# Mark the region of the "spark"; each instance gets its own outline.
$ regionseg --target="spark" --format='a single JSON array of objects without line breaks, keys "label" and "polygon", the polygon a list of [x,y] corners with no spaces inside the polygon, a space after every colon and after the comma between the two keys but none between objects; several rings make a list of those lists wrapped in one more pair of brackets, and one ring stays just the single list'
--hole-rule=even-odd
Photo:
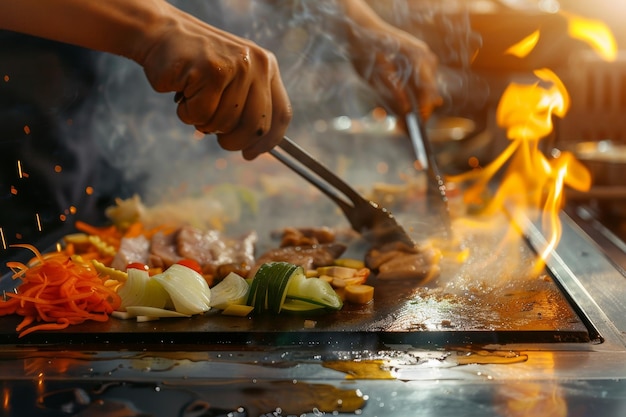
[{"label": "spark", "polygon": [[23,178],[23,176],[22,165],[20,160],[17,160],[18,177],[21,178],[19,179]]},{"label": "spark", "polygon": [[0,227],[0,239],[2,243],[2,247],[3,249],[7,249],[6,241],[5,239],[4,232],[2,227]]},{"label": "spark", "polygon": [[35,214],[37,225],[37,227],[38,231],[42,231],[42,228],[39,213],[37,213]]},{"label": "spark", "polygon": [[[5,387],[4,389],[3,387],[2,398],[2,410],[6,411],[10,411],[11,407],[11,391],[9,388]],[[6,80],[7,76],[5,76]]]}]

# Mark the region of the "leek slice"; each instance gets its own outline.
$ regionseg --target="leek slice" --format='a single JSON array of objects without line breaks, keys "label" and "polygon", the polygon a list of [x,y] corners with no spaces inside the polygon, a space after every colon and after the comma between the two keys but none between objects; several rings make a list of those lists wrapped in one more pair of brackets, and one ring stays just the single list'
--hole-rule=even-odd
[{"label": "leek slice", "polygon": [[211,291],[206,281],[202,275],[190,268],[179,264],[174,264],[162,273],[153,276],[152,278],[160,283],[169,295],[177,312],[191,315],[203,313],[211,309],[210,305]]}]

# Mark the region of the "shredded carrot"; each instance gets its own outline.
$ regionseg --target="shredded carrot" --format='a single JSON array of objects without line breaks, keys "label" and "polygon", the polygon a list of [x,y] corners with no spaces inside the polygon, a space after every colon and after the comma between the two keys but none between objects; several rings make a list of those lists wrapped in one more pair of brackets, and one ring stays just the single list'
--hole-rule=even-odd
[{"label": "shredded carrot", "polygon": [[42,255],[33,245],[13,245],[19,247],[23,247],[33,251],[36,257],[27,264],[16,262],[6,263],[13,270],[13,279],[21,279],[21,283],[17,288],[17,293],[6,292],[6,301],[0,300],[0,315],[17,314],[25,317],[16,329],[21,337],[38,330],[51,330],[62,329],[72,325],[82,323],[87,320],[106,321],[111,313],[119,307],[121,300],[115,291],[107,286],[90,263],[77,261],[61,251]]},{"label": "shredded carrot", "polygon": [[118,239],[121,235],[120,231],[115,225],[103,227],[99,227],[93,226],[85,222],[81,221],[75,221],[75,227],[79,230],[85,233],[96,236]]},{"label": "shredded carrot", "polygon": [[65,254],[69,255],[70,256],[75,254],[76,252],[75,247],[73,243],[67,243],[65,247]]},{"label": "shredded carrot", "polygon": [[124,234],[124,237],[135,237],[139,236],[144,233],[143,224],[139,222],[135,222],[130,225],[126,230]]}]

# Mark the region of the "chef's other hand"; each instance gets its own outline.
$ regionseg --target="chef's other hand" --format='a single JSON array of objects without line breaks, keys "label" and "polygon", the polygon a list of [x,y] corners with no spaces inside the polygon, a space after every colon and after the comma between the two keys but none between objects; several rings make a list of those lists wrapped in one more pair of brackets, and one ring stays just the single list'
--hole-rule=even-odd
[{"label": "chef's other hand", "polygon": [[438,60],[427,44],[412,35],[385,22],[362,0],[345,0],[341,3],[350,19],[345,28],[348,36],[348,50],[351,62],[356,71],[379,95],[387,107],[397,115],[403,116],[414,110],[419,110],[423,117],[427,118],[436,107],[443,102],[438,90],[436,80]]},{"label": "chef's other hand", "polygon": [[143,67],[149,81],[155,90],[161,92],[177,91],[179,96],[177,113],[182,122],[195,126],[200,132],[217,134],[220,145],[226,150],[241,151],[245,159],[252,159],[274,147],[282,138],[292,117],[291,104],[281,79],[277,62],[273,54],[251,42],[208,25],[199,20],[172,7],[172,11],[163,14],[166,21],[149,35],[150,41],[145,45],[145,54],[140,54],[137,60]]}]

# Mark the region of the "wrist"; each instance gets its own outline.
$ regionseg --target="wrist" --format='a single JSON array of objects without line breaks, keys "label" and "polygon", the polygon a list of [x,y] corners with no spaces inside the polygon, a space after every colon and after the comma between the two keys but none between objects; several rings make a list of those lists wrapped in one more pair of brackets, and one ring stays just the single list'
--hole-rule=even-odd
[{"label": "wrist", "polygon": [[123,37],[119,43],[119,49],[113,52],[131,59],[142,66],[149,54],[164,37],[168,36],[176,26],[176,20],[180,11],[173,6],[166,2],[161,0],[145,2],[150,6],[135,10],[133,16],[130,17],[129,24]]}]

